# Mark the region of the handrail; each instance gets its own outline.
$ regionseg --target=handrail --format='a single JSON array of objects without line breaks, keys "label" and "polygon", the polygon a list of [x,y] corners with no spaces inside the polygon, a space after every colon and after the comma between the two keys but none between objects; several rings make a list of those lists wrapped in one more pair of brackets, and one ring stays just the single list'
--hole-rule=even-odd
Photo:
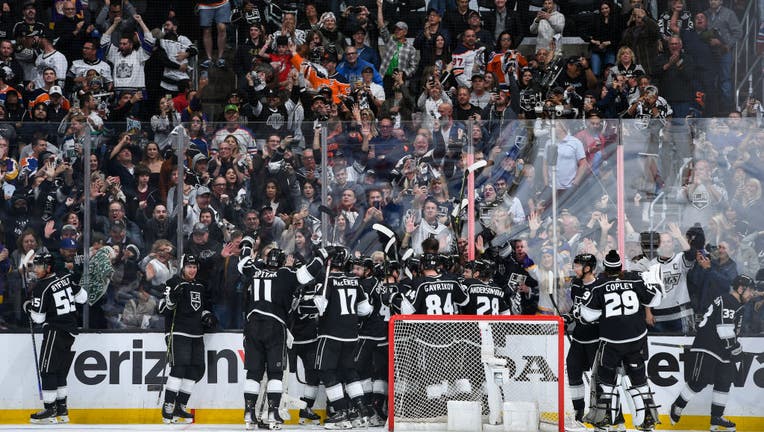
[{"label": "handrail", "polygon": [[[760,101],[764,101],[764,83],[761,83],[762,79],[762,71],[764,68],[763,56],[758,55],[751,66],[747,70],[745,75],[740,79],[740,83],[735,86],[735,105],[738,111],[743,112],[745,108],[745,103],[747,103],[747,97],[752,96],[755,87],[754,82],[755,80],[760,85],[762,93],[759,99]],[[741,91],[746,87],[747,87],[744,100],[741,104]],[[756,74],[759,78],[754,78]]]},{"label": "handrail", "polygon": [[[748,75],[752,67],[751,62],[757,62],[759,57],[756,53],[756,36],[758,33],[758,2],[748,2],[748,4],[740,23],[743,31],[742,38],[736,42],[733,53],[734,57],[733,76],[733,88],[737,90],[748,80]],[[735,101],[735,105],[739,108],[738,92],[736,90]],[[741,76],[741,71],[745,71],[745,75]]]}]

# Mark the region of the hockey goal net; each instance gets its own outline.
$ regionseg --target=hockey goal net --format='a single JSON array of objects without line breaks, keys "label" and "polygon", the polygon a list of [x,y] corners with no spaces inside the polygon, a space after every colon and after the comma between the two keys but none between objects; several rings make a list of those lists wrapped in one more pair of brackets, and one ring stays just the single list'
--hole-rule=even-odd
[{"label": "hockey goal net", "polygon": [[537,405],[541,430],[564,431],[564,357],[563,323],[559,317],[534,316],[458,316],[397,315],[390,321],[389,380],[389,430],[445,430],[448,419],[448,401],[469,401],[481,403],[483,425],[502,424],[501,410],[504,402],[531,402]]}]

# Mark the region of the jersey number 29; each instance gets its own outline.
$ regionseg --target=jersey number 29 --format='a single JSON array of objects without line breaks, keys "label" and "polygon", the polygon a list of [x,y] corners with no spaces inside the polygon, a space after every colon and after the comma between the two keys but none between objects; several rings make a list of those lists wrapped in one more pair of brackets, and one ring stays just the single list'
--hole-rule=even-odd
[{"label": "jersey number 29", "polygon": [[612,292],[604,294],[605,306],[605,316],[609,318],[624,315],[628,316],[637,313],[639,309],[639,300],[637,294],[633,291],[624,291],[622,292]]}]

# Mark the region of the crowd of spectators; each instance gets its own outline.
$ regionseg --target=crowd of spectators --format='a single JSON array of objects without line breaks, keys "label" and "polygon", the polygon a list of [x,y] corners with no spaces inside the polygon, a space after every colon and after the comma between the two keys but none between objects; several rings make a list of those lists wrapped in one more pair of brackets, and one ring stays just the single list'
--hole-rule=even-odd
[{"label": "crowd of spectators", "polygon": [[[0,251],[0,326],[22,325],[20,307],[35,279],[22,265],[29,251],[54,253],[59,268],[109,285],[91,292],[89,328],[159,328],[156,306],[164,282],[177,271],[177,244],[201,259],[199,277],[209,284],[221,328],[241,328],[243,281],[236,268],[241,237],[255,235],[260,250],[276,243],[296,261],[307,261],[321,239],[350,248],[357,255],[369,256],[383,248],[371,225],[382,222],[396,230],[403,245],[421,254],[423,240],[433,237],[458,268],[467,256],[467,224],[454,224],[456,218],[467,219],[463,177],[468,162],[486,159],[489,165],[475,172],[476,254],[519,238],[524,262],[548,288],[554,248],[559,252],[560,287],[566,286],[572,256],[586,251],[601,256],[616,245],[615,148],[622,142],[627,154],[626,216],[627,256],[639,256],[639,232],[651,230],[672,234],[668,221],[686,229],[699,222],[707,232],[710,259],[695,264],[690,283],[726,287],[738,272],[756,276],[764,253],[761,223],[764,140],[759,102],[751,98],[740,112],[732,104],[732,51],[742,36],[739,2],[708,0],[554,2],[490,0],[445,0],[385,2],[313,0],[297,4],[251,0],[198,0],[196,16],[183,2],[84,0],[0,1],[0,153],[2,236]],[[587,54],[566,56],[562,36],[578,36],[588,44]],[[760,302],[752,306],[747,331],[762,332]],[[558,244],[553,244],[552,195],[559,202]],[[322,203],[335,215],[322,230]],[[553,312],[550,301],[541,295],[539,313]],[[90,202],[90,227],[83,226],[85,202]],[[205,87],[225,88],[222,102]],[[82,268],[83,248],[90,248],[91,263]],[[559,306],[570,305],[563,289],[558,289]],[[321,165],[321,145],[326,145],[328,164]],[[653,201],[664,203],[660,221]],[[85,229],[91,234],[91,244],[82,245]],[[549,154],[555,142],[556,163]]]}]

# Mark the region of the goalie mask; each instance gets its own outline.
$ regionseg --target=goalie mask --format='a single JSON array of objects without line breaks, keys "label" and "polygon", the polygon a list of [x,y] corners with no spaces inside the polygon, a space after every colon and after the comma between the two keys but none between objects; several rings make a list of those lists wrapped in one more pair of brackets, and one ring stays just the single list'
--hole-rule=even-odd
[{"label": "goalie mask", "polygon": [[657,257],[658,253],[657,251],[660,245],[660,233],[653,231],[649,231],[640,233],[640,244],[642,252],[647,259],[652,259]]},{"label": "goalie mask", "polygon": [[274,269],[279,268],[283,266],[286,260],[286,255],[282,250],[277,248],[273,248],[267,253],[265,261],[266,266]]}]

